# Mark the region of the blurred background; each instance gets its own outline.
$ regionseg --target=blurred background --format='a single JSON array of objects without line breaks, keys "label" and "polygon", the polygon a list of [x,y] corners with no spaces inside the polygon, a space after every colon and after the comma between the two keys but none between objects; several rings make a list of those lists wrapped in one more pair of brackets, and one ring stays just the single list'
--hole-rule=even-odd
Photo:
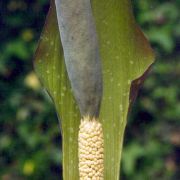
[{"label": "blurred background", "polygon": [[[44,22],[49,5],[47,0],[0,0],[0,179],[5,180],[55,180],[62,179],[61,155],[61,140],[57,117],[52,103],[42,88],[33,71],[32,60]],[[140,91],[139,95],[129,118],[125,136],[124,147],[122,161],[122,180],[180,180],[180,145],[180,107],[180,65],[180,52],[177,51],[180,47],[180,13],[179,15],[180,4],[180,0],[133,0],[135,14],[137,21],[149,39],[156,54],[156,61],[151,72]]]}]

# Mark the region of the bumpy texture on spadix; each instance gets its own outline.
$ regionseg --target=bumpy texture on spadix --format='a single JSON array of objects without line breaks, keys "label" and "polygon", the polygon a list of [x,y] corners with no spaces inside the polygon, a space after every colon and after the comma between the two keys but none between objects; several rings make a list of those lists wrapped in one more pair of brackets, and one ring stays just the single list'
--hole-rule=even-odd
[{"label": "bumpy texture on spadix", "polygon": [[79,172],[80,180],[103,180],[104,164],[104,151],[103,132],[101,123],[94,119],[90,120],[90,117],[86,117],[81,120],[81,121],[78,140],[79,146]]}]

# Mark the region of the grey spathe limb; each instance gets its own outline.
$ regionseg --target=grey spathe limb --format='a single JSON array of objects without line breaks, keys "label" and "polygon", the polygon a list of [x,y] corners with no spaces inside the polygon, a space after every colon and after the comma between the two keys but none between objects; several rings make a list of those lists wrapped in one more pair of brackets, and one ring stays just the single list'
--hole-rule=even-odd
[{"label": "grey spathe limb", "polygon": [[71,84],[73,92],[81,112],[81,116],[87,115],[94,116],[98,116],[102,94],[102,79],[101,64],[98,43],[95,25],[92,12],[90,0],[55,0],[57,15],[59,29],[63,48],[65,60],[66,65],[68,74]]}]

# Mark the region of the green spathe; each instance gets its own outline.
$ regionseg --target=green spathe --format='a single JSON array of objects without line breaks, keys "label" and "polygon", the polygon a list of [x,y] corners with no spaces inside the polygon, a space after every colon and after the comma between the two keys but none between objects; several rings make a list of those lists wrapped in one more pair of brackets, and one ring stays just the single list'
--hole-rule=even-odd
[{"label": "green spathe", "polygon": [[[153,62],[154,56],[148,42],[135,22],[132,13],[132,8],[129,0],[92,0],[92,6],[93,12],[96,23],[97,34],[99,39],[100,52],[102,64],[103,82],[103,94],[100,113],[100,119],[103,126],[104,136],[104,173],[104,180],[118,180],[119,176],[120,160],[122,149],[123,136],[130,104],[135,95],[139,86],[144,78],[140,78],[147,70]],[[79,179],[78,168],[78,132],[80,120],[80,115],[71,90],[69,80],[66,71],[58,29],[54,4],[54,1],[51,1],[51,6],[42,35],[36,54],[34,63],[36,71],[44,86],[47,90],[54,101],[60,119],[63,139],[63,164],[64,168],[63,172],[64,180],[72,179],[77,180]],[[134,84],[132,90],[131,85],[132,81],[139,78]]]}]

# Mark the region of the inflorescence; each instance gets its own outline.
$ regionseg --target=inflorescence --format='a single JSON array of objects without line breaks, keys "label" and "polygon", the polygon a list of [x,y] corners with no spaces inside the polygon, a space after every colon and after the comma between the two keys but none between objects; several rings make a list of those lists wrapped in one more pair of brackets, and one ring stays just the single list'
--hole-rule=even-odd
[{"label": "inflorescence", "polygon": [[79,156],[79,170],[80,180],[103,180],[104,162],[104,149],[103,132],[101,123],[94,119],[91,120],[89,117],[84,117],[81,121],[78,140],[79,146],[79,152],[78,150]]}]

